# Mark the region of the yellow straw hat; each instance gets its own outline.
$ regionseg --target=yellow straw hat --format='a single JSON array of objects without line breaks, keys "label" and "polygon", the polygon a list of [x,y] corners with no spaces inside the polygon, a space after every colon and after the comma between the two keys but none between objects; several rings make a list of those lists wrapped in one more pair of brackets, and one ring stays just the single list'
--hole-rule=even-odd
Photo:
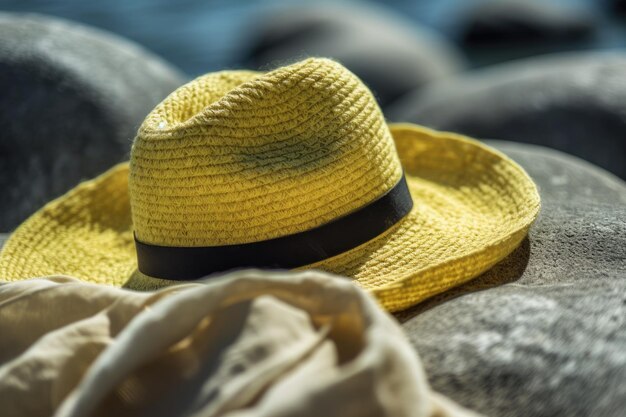
[{"label": "yellow straw hat", "polygon": [[130,163],[119,164],[97,178],[81,184],[33,215],[13,233],[0,255],[0,279],[11,281],[42,275],[67,274],[92,282],[141,289],[150,289],[235,268],[250,267],[298,269],[317,268],[352,278],[357,284],[373,293],[388,310],[397,311],[477,276],[508,255],[521,242],[540,209],[537,188],[521,167],[499,152],[473,140],[454,134],[442,133],[407,124],[388,126],[370,90],[354,75],[335,61],[313,58],[266,73],[246,71],[225,71],[202,76],[176,90],[147,116],[133,144]]}]

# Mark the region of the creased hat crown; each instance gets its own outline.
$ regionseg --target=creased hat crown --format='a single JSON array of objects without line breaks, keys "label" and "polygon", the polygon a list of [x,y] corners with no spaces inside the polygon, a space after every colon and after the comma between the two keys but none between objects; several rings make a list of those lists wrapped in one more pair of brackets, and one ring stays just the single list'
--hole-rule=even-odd
[{"label": "creased hat crown", "polygon": [[402,169],[392,138],[381,111],[372,94],[356,76],[335,61],[313,58],[265,74],[248,71],[226,71],[203,76],[178,89],[162,102],[146,119],[140,129],[132,148],[129,184],[133,223],[137,239],[147,243],[172,246],[214,246],[254,242],[306,231],[347,214],[375,200],[392,188],[402,176]]}]

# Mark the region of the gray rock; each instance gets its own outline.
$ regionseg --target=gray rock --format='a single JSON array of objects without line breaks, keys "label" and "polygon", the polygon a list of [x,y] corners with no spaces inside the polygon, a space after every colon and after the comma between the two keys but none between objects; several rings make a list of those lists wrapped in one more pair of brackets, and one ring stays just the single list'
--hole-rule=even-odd
[{"label": "gray rock", "polygon": [[542,211],[527,240],[511,255],[495,267],[472,282],[441,295],[398,315],[412,343],[421,355],[429,380],[434,388],[465,406],[488,415],[501,416],[623,416],[626,409],[626,258],[626,184],[615,177],[580,160],[545,148],[502,142],[491,142],[525,167],[539,185],[542,198]]},{"label": "gray rock", "polygon": [[360,77],[374,92],[382,107],[406,93],[431,81],[449,76],[464,67],[464,60],[450,43],[428,30],[381,9],[343,5],[324,4],[323,6],[309,6],[275,12],[260,19],[260,23],[251,29],[249,35],[250,50],[248,60],[250,66],[267,69],[309,56],[322,56],[335,58]]},{"label": "gray rock", "polygon": [[134,135],[147,113],[167,95],[185,80],[176,69],[134,44],[104,32],[54,18],[36,15],[0,13],[0,149],[0,189],[4,190],[0,203],[0,231],[9,231],[47,201],[62,194],[83,179],[93,177],[118,162],[127,158]]},{"label": "gray rock", "polygon": [[419,90],[395,103],[385,111],[390,120],[417,122],[437,129],[459,132],[478,138],[496,138],[548,146],[581,157],[626,179],[626,53],[599,53],[561,54],[522,60],[481,70]]},{"label": "gray rock", "polygon": [[585,12],[567,7],[549,3],[530,0],[490,0],[478,4],[463,16],[458,24],[461,28],[461,37],[464,44],[473,46],[502,45],[518,46],[522,44],[541,44],[577,40],[588,37],[595,30],[595,23],[589,12]]},{"label": "gray rock", "polygon": [[626,183],[614,175],[586,161],[570,155],[540,146],[531,146],[507,141],[495,140],[487,140],[486,143],[504,152],[525,168],[539,187],[543,206],[550,205],[562,206],[564,204],[575,206],[593,204],[621,207],[626,206]]}]

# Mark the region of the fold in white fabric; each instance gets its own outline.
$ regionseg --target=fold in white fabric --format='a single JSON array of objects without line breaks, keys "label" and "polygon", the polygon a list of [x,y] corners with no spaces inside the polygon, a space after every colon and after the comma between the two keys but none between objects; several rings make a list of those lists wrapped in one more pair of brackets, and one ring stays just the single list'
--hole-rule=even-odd
[{"label": "fold in white fabric", "polygon": [[81,282],[69,277],[51,277],[0,284],[0,416],[188,416],[192,417],[333,416],[475,416],[430,389],[418,358],[394,319],[379,308],[373,298],[346,279],[314,271],[297,273],[263,272],[250,270],[152,292],[138,292]]}]

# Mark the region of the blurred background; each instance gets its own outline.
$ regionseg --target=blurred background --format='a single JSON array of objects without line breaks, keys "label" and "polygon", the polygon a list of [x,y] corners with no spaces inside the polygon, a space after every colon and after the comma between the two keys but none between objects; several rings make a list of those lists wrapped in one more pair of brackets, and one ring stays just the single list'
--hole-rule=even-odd
[{"label": "blurred background", "polygon": [[[432,29],[462,48],[471,68],[479,67],[515,58],[556,51],[620,48],[626,46],[626,25],[622,16],[626,9],[626,2],[621,0],[542,0],[535,1],[427,0],[332,1],[298,0],[119,0],[98,1],[77,0],[0,0],[0,9],[6,11],[42,13],[65,18],[107,30],[137,42],[177,65],[191,76],[224,68],[240,67],[246,64],[246,49],[254,40],[255,30],[269,16],[287,8],[341,4],[351,6],[372,8],[375,13],[395,13],[397,18]],[[487,21],[483,23],[484,37],[494,37],[491,47],[479,46],[478,33],[471,38],[472,25],[477,23],[474,14],[489,3],[511,3],[510,13],[501,10],[501,20],[492,22],[490,35]],[[516,47],[511,49],[507,44],[514,36],[499,42],[494,38],[507,32],[517,31]],[[523,3],[535,5],[524,8],[524,13],[518,10]]]}]

